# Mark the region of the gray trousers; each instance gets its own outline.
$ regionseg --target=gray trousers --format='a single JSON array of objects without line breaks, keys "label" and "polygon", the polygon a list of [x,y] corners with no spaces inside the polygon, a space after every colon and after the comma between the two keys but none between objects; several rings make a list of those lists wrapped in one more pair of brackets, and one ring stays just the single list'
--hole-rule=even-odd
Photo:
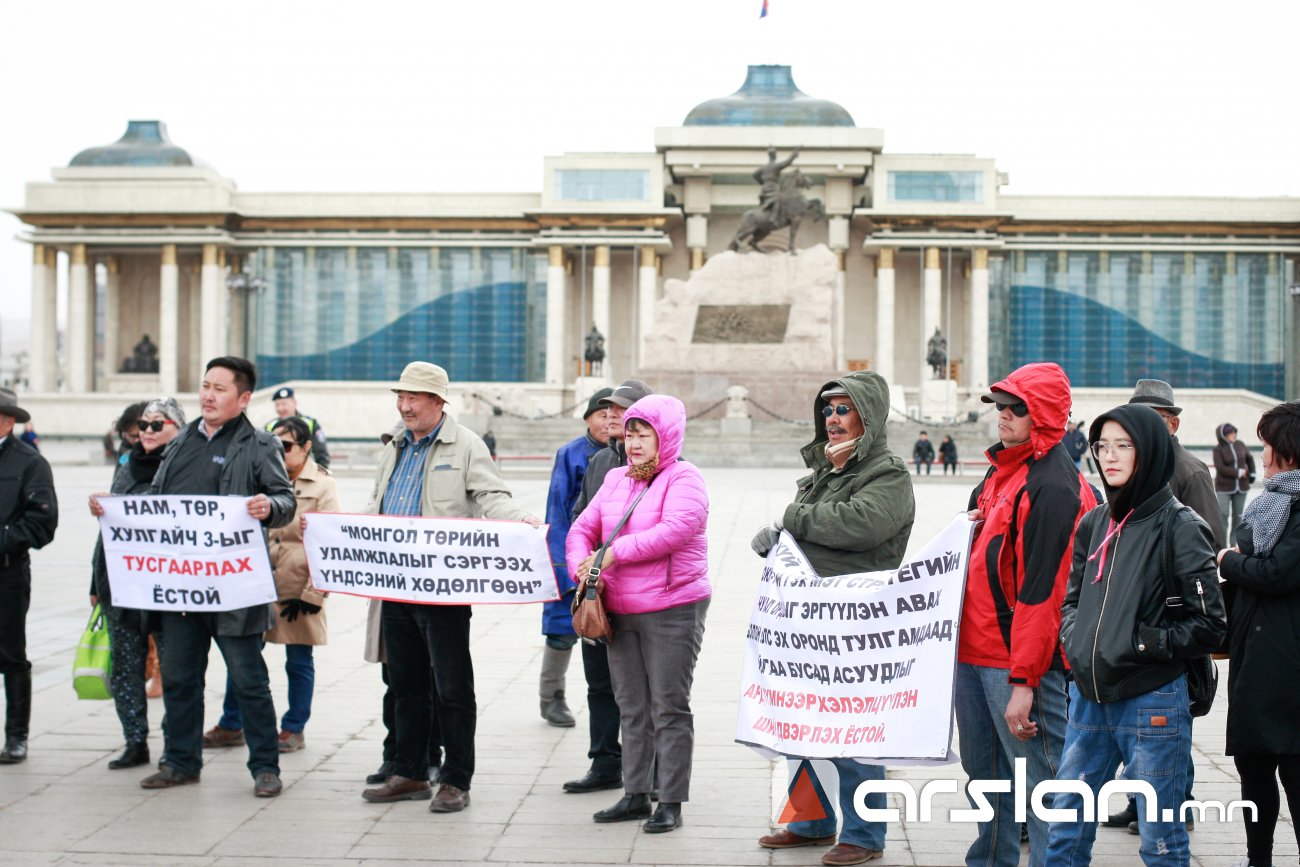
[{"label": "gray trousers", "polygon": [[657,754],[660,803],[680,803],[688,801],[694,742],[693,715],[689,705],[694,671],[701,645],[709,598],[660,611],[638,614],[610,614],[614,637],[608,648],[609,665],[623,731],[622,761],[625,792],[648,793],[653,787]]},{"label": "gray trousers", "polygon": [[1229,546],[1235,545],[1234,537],[1241,520],[1247,495],[1247,492],[1216,492],[1221,519],[1224,523],[1225,537]]}]

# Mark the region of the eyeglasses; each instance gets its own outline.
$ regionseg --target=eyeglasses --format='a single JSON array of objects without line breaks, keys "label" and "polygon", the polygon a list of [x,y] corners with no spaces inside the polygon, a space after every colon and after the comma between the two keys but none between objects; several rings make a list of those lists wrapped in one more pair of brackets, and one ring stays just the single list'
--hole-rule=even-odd
[{"label": "eyeglasses", "polygon": [[1114,453],[1118,457],[1124,458],[1129,456],[1135,449],[1134,443],[1127,441],[1118,441],[1113,443],[1103,441],[1093,442],[1091,447],[1092,453],[1099,458],[1104,454]]},{"label": "eyeglasses", "polygon": [[999,410],[1010,409],[1016,418],[1025,418],[1029,413],[1029,407],[1023,402],[1012,404],[999,404]]},{"label": "eyeglasses", "polygon": [[140,431],[149,430],[155,433],[161,432],[167,424],[175,424],[170,420],[157,420],[148,422],[141,420],[138,425]]},{"label": "eyeglasses", "polygon": [[281,440],[284,452],[287,453],[291,451],[298,445],[296,442],[288,440]]},{"label": "eyeglasses", "polygon": [[828,419],[835,415],[844,416],[854,411],[852,407],[847,404],[840,404],[835,406],[827,406],[823,407],[822,412],[823,416]]}]

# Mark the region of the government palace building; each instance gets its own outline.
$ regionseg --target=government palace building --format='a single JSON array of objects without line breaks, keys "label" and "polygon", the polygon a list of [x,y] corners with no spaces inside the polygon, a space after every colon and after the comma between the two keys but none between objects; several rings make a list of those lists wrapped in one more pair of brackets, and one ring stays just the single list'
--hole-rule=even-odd
[{"label": "government palace building", "polygon": [[[1188,407],[1239,407],[1243,433],[1255,423],[1245,413],[1300,394],[1295,264],[1300,252],[1300,198],[1128,197],[1122,189],[1084,195],[1003,195],[1010,167],[982,155],[890,153],[882,129],[860,126],[841,105],[800,92],[787,66],[751,66],[739,91],[690,107],[679,126],[655,129],[643,152],[548,155],[535,191],[512,193],[273,193],[246,191],[170,139],[162,121],[132,120],[119,141],[82,150],[48,180],[32,181],[15,213],[32,252],[30,349],[20,393],[46,431],[96,434],[127,399],[197,392],[206,359],[230,353],[254,360],[262,391],[289,382],[333,436],[369,437],[394,417],[387,386],[412,359],[445,366],[464,412],[484,412],[477,400],[528,416],[559,412],[585,400],[593,385],[656,374],[646,352],[666,290],[726,257],[785,255],[786,232],[769,236],[761,253],[727,253],[743,213],[759,204],[755,175],[773,149],[812,183],[805,195],[821,201],[825,219],[804,218],[797,254],[834,257],[824,367],[808,375],[819,382],[849,368],[877,370],[893,384],[899,413],[926,416],[927,379],[947,379],[963,416],[973,396],[1023,362],[1050,360],[1063,365],[1083,404],[1113,405],[1143,376],[1167,379]],[[723,398],[729,385],[744,385],[778,413],[807,417],[812,395],[763,392],[763,367],[696,371],[680,395],[694,411]],[[948,345],[942,373],[927,364],[927,341],[938,328]],[[604,361],[589,365],[583,352],[593,327],[604,340]],[[65,330],[56,319],[58,286],[67,286]],[[86,139],[108,139],[115,130],[91,130]]]}]

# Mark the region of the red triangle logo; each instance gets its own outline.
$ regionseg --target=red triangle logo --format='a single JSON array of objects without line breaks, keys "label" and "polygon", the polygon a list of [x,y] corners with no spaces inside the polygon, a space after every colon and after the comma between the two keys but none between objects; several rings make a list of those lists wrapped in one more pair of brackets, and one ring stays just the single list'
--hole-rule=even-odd
[{"label": "red triangle logo", "polygon": [[792,822],[815,821],[828,818],[822,799],[812,778],[809,765],[805,762],[797,772],[790,788],[788,798],[777,822],[784,824]]}]

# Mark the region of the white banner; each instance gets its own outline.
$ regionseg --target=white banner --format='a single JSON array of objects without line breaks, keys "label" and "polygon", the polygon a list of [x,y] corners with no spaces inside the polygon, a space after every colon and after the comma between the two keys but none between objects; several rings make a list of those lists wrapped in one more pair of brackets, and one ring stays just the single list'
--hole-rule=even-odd
[{"label": "white banner", "polygon": [[276,601],[277,596],[261,525],[247,513],[247,497],[183,495],[100,496],[104,513],[99,522],[114,606],[149,610],[203,612],[228,611]]},{"label": "white banner", "polygon": [[546,544],[546,526],[535,528],[521,522],[486,520],[309,512],[304,542],[313,584],[317,589],[374,598],[426,604],[461,604],[545,602],[559,599]]},{"label": "white banner", "polygon": [[974,524],[962,514],[898,570],[819,577],[787,532],[769,553],[749,623],[735,739],[770,757],[855,758],[881,764],[945,764],[957,760],[951,751],[953,682],[967,558]]}]

